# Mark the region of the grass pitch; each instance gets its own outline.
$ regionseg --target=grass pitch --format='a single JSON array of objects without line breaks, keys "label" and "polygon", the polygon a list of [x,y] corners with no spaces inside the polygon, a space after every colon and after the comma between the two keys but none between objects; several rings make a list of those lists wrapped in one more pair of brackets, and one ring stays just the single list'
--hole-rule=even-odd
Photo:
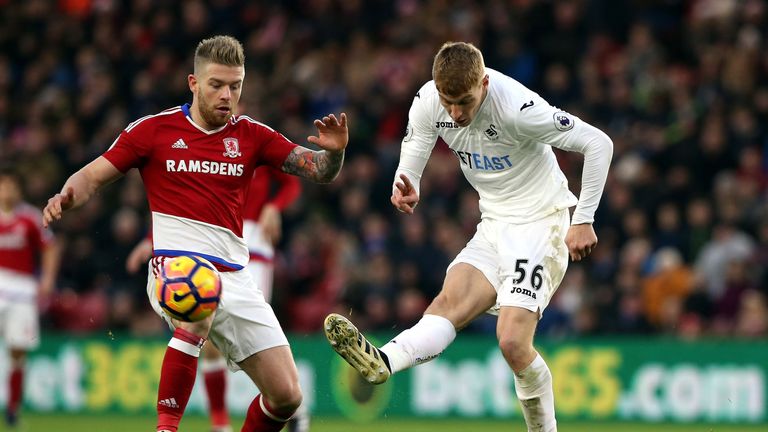
[{"label": "grass pitch", "polygon": [[[467,432],[516,432],[525,430],[522,420],[498,421],[439,419],[423,419],[411,420],[383,418],[371,423],[362,424],[339,418],[314,418],[311,427],[312,432]],[[20,432],[92,432],[154,432],[154,416],[105,415],[55,414],[39,414],[25,413],[21,427],[13,430]],[[652,424],[605,422],[560,422],[559,432],[755,432],[768,430],[768,424],[746,425],[712,424],[679,425],[666,423]],[[209,432],[208,418],[199,416],[188,416],[182,421],[180,432]],[[243,419],[235,419],[233,426],[235,431],[239,431]]]}]

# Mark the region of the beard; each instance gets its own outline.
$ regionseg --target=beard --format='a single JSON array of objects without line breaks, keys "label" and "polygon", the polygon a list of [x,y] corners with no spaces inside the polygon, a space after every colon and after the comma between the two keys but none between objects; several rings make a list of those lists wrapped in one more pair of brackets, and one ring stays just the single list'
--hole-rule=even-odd
[{"label": "beard", "polygon": [[208,104],[206,100],[199,93],[198,97],[199,101],[199,108],[200,114],[206,124],[213,128],[218,128],[227,124],[233,114],[233,110],[231,109],[223,116],[221,112],[217,111],[213,105]]}]

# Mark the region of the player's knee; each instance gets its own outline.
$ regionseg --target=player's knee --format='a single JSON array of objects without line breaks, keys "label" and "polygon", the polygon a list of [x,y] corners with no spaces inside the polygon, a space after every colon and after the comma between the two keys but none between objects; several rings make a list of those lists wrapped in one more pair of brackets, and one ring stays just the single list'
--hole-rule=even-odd
[{"label": "player's knee", "polygon": [[185,322],[173,320],[174,325],[178,328],[181,328],[202,338],[207,338],[211,328],[213,321],[213,315],[212,315],[204,319],[196,322]]},{"label": "player's knee", "polygon": [[293,413],[298,409],[302,402],[303,396],[299,383],[294,383],[273,391],[268,395],[266,395],[267,399],[271,406],[276,412],[283,413]]},{"label": "player's knee", "polygon": [[10,352],[11,364],[13,368],[20,368],[25,366],[27,354],[27,351],[18,349],[11,349]]},{"label": "player's knee", "polygon": [[452,322],[456,328],[462,328],[468,324],[468,321],[459,315],[462,315],[455,300],[451,295],[444,292],[442,292],[436,297],[435,297],[423,314],[435,315],[443,317]]},{"label": "player's knee", "polygon": [[514,363],[529,356],[530,351],[534,348],[527,342],[527,338],[521,336],[513,333],[514,334],[500,335],[498,340],[500,349],[507,360]]}]

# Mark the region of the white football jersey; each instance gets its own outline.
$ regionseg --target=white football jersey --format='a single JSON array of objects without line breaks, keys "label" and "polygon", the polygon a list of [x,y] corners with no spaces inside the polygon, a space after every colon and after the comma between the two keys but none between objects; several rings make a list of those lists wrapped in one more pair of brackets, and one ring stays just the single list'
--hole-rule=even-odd
[{"label": "white football jersey", "polygon": [[[544,99],[515,80],[491,69],[486,69],[489,79],[488,93],[472,122],[464,128],[456,125],[440,102],[438,92],[433,81],[426,83],[416,95],[409,113],[409,124],[401,146],[401,160],[394,181],[398,181],[400,172],[406,174],[418,190],[418,182],[438,136],[446,142],[458,160],[463,174],[479,194],[482,217],[515,223],[528,223],[579,203],[572,223],[591,223],[605,182],[612,152],[612,143],[606,135],[572,115],[549,105]],[[571,151],[577,151],[586,154],[581,202],[569,191],[566,178],[559,167],[552,146]]]}]

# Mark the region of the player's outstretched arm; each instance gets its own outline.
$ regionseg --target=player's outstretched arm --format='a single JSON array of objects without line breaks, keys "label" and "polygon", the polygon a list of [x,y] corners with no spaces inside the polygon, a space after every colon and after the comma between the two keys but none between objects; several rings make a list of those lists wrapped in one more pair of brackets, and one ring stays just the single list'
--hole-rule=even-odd
[{"label": "player's outstretched arm", "polygon": [[72,175],[65,183],[61,191],[49,199],[47,204],[43,210],[43,224],[46,228],[53,222],[60,219],[63,212],[81,205],[87,201],[99,188],[119,178],[122,174],[114,165],[105,158],[101,156],[90,163]]},{"label": "player's outstretched arm", "polygon": [[344,152],[348,142],[348,135],[347,118],[345,113],[341,113],[339,120],[333,113],[326,116],[321,120],[315,120],[314,124],[318,130],[318,136],[309,136],[307,140],[321,148],[321,151],[315,151],[298,145],[288,156],[283,164],[282,169],[285,172],[307,178],[319,183],[328,183],[335,179],[340,171],[344,158]]}]

